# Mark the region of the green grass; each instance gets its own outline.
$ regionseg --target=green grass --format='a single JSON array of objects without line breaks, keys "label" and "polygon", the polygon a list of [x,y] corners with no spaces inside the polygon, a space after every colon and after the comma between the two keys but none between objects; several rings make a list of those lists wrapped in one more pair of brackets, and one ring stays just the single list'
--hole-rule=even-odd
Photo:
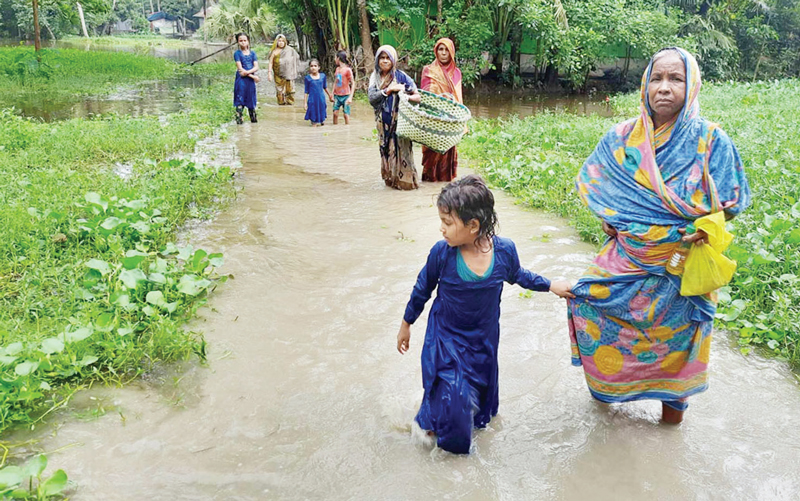
[{"label": "green grass", "polygon": [[86,96],[101,96],[114,92],[122,86],[149,80],[166,79],[185,72],[179,65],[170,61],[130,53],[92,52],[73,49],[42,49],[41,54],[41,63],[38,63],[33,49],[29,47],[0,47],[0,89],[4,90],[0,96],[0,108],[13,106],[17,102],[33,99],[42,100],[77,101]]},{"label": "green grass", "polygon": [[[800,367],[800,206],[800,123],[800,82],[795,80],[751,84],[737,83],[705,84],[701,97],[702,116],[721,124],[741,152],[754,196],[753,205],[731,225],[737,238],[727,254],[738,261],[739,269],[730,285],[720,290],[718,322],[721,326],[738,331],[741,348],[746,352],[753,346],[759,346],[788,361],[796,368]],[[525,204],[569,218],[583,239],[599,244],[604,238],[598,219],[583,206],[575,193],[574,180],[578,171],[603,134],[617,121],[637,115],[638,93],[614,98],[614,104],[619,113],[616,118],[587,117],[547,113],[525,119],[485,120],[471,123],[472,133],[461,142],[460,149],[493,184],[508,191]]]},{"label": "green grass", "polygon": [[[185,111],[161,117],[108,116],[48,123],[23,118],[8,110],[0,111],[0,241],[0,433],[13,425],[32,426],[68,399],[74,390],[93,380],[123,381],[148,369],[155,362],[206,355],[203,337],[182,327],[202,303],[217,279],[214,271],[222,262],[222,255],[175,245],[177,231],[188,219],[209,217],[235,195],[231,171],[168,158],[178,152],[191,151],[198,140],[211,134],[231,118],[229,70],[225,79],[187,94]],[[165,77],[174,75],[172,63],[120,53],[101,53],[60,51],[59,70],[68,75],[80,69],[88,82],[107,82],[95,90],[147,78]],[[0,80],[0,94],[24,79],[36,80],[36,72]],[[206,74],[223,73],[219,67],[200,70]],[[48,90],[54,85],[46,75],[41,85]]]}]

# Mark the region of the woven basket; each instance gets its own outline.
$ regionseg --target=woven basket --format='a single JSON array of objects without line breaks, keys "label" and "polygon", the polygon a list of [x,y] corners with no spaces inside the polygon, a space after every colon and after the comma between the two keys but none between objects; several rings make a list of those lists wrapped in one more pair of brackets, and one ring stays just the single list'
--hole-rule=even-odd
[{"label": "woven basket", "polygon": [[420,143],[441,154],[446,152],[460,141],[466,131],[466,124],[471,118],[471,112],[466,106],[446,98],[420,89],[421,101],[419,105],[409,102],[407,93],[399,93],[398,123],[396,133],[400,136],[415,142]]}]

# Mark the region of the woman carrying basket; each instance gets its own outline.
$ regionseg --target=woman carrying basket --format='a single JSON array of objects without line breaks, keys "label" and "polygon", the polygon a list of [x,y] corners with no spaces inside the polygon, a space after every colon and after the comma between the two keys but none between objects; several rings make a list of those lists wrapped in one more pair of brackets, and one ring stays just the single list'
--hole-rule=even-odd
[{"label": "woman carrying basket", "polygon": [[420,102],[420,97],[416,85],[410,77],[396,67],[397,61],[397,52],[391,45],[384,45],[379,48],[375,56],[375,68],[370,78],[368,90],[369,101],[375,110],[381,157],[381,174],[386,185],[396,189],[409,190],[418,188],[418,176],[414,164],[411,140],[397,136],[396,132],[397,126],[399,98],[394,95],[404,91],[411,102]]},{"label": "woman carrying basket", "polygon": [[[463,104],[462,93],[462,76],[460,70],[456,67],[454,42],[448,38],[441,38],[436,43],[434,47],[435,60],[423,68],[421,79],[421,89],[447,97]],[[455,146],[449,149],[446,153],[442,154],[423,146],[422,150],[423,154],[422,160],[423,168],[422,180],[432,182],[449,182],[457,176],[457,152]]]}]

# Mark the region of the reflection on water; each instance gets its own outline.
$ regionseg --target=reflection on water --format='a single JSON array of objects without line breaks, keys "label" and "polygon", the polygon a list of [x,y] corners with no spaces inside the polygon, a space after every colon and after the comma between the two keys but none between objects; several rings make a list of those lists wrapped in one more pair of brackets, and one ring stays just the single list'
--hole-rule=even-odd
[{"label": "reflection on water", "polygon": [[[711,354],[711,390],[693,398],[684,424],[676,427],[659,425],[660,404],[652,401],[609,406],[595,403],[588,394],[581,369],[571,368],[565,303],[551,294],[535,293],[532,298],[521,297],[519,287],[508,286],[503,293],[502,338],[500,345],[500,411],[487,429],[476,433],[474,454],[462,458],[413,446],[408,429],[421,395],[420,350],[424,336],[425,315],[413,326],[410,353],[401,357],[395,350],[395,337],[410,290],[432,244],[440,238],[434,197],[443,185],[426,183],[416,192],[399,192],[386,188],[380,178],[377,146],[372,138],[372,111],[363,103],[355,103],[351,126],[312,128],[304,121],[302,107],[276,107],[274,97],[261,95],[260,123],[236,126],[234,136],[242,155],[242,191],[235,204],[213,222],[195,227],[185,237],[194,244],[225,253],[225,272],[234,276],[210,298],[211,306],[192,327],[203,331],[209,343],[209,368],[191,367],[185,376],[161,376],[163,384],[146,382],[121,389],[92,390],[93,403],[114,411],[93,422],[76,421],[68,413],[84,409],[77,402],[52,419],[65,424],[36,432],[41,450],[50,451],[50,468],[65,468],[78,485],[75,500],[197,499],[202,500],[367,500],[797,499],[800,493],[800,436],[797,432],[800,392],[785,364],[741,355],[723,332],[717,334]],[[550,277],[577,277],[593,256],[594,248],[581,242],[563,220],[521,208],[502,192],[495,192],[502,234],[515,240],[523,265]]]},{"label": "reflection on water", "polygon": [[122,89],[108,96],[100,97],[91,97],[76,101],[43,100],[33,97],[27,100],[7,102],[0,97],[0,107],[13,106],[24,116],[38,118],[46,122],[76,118],[90,118],[94,116],[112,113],[137,117],[142,116],[162,115],[179,111],[185,104],[183,99],[187,89],[204,87],[210,84],[211,79],[194,75],[183,75],[168,80],[145,82],[132,87]]}]

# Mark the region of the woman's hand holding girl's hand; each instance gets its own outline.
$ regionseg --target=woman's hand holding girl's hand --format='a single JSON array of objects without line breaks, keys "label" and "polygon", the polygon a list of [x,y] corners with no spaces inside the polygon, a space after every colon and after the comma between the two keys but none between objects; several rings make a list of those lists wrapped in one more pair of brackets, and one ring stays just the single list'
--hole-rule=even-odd
[{"label": "woman's hand holding girl's hand", "polygon": [[617,234],[617,230],[606,222],[602,220],[602,228],[605,234],[606,233],[610,238],[615,238]]},{"label": "woman's hand holding girl's hand", "polygon": [[562,298],[575,298],[575,296],[571,291],[571,284],[565,280],[560,281],[555,281],[551,282],[550,291]]},{"label": "woman's hand holding girl's hand", "polygon": [[410,325],[403,319],[397,338],[397,349],[400,354],[404,354],[409,349],[410,335]]},{"label": "woman's hand holding girl's hand", "polygon": [[677,231],[683,235],[682,240],[683,242],[692,243],[699,245],[708,244],[708,234],[702,230],[697,229],[695,233],[686,236],[686,232],[685,228],[681,228]]}]

